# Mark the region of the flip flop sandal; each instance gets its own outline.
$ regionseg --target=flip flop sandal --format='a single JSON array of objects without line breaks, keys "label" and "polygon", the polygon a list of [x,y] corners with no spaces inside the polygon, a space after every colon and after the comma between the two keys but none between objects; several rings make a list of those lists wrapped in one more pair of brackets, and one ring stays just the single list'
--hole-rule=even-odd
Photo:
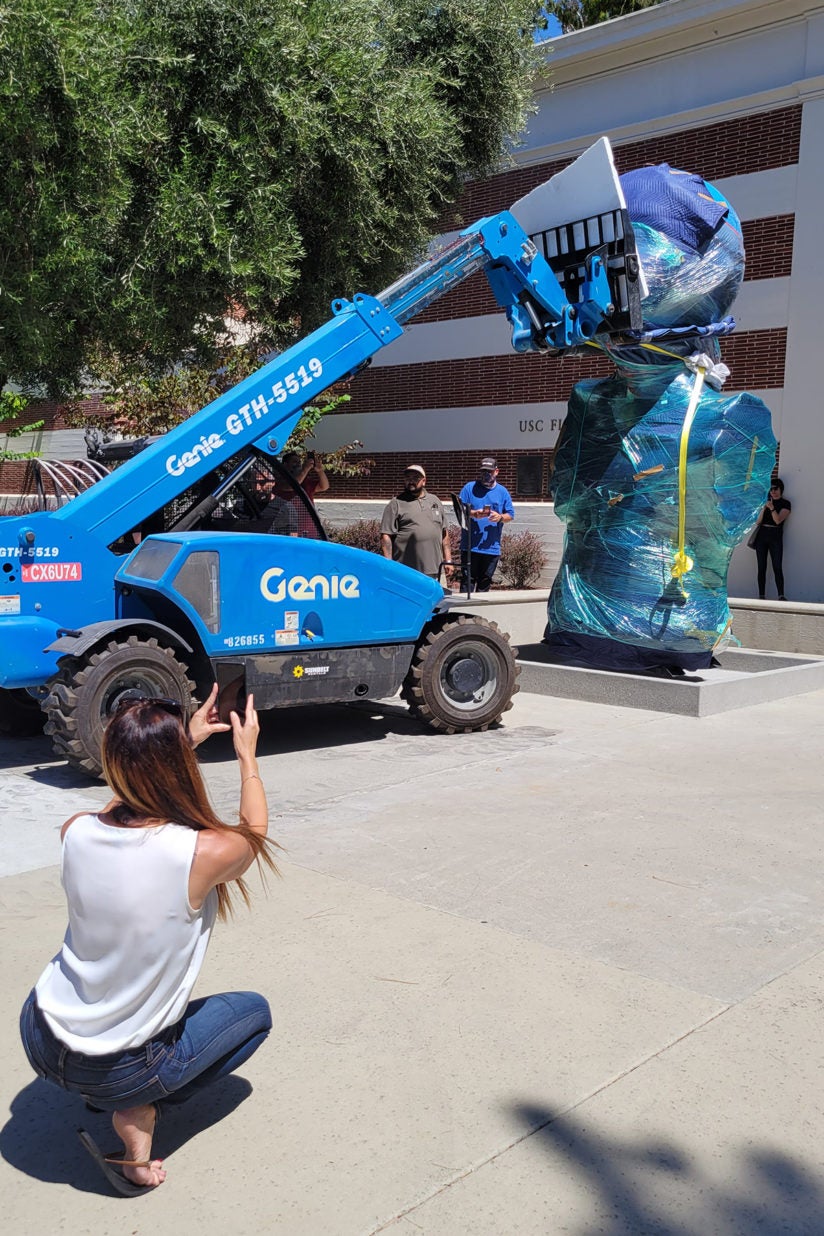
[{"label": "flip flop sandal", "polygon": [[88,1132],[79,1127],[77,1133],[82,1144],[97,1164],[107,1179],[121,1196],[132,1197],[153,1191],[157,1185],[139,1185],[127,1178],[117,1165],[126,1166],[149,1167],[156,1160],[142,1161],[127,1161],[116,1153],[105,1155]]}]

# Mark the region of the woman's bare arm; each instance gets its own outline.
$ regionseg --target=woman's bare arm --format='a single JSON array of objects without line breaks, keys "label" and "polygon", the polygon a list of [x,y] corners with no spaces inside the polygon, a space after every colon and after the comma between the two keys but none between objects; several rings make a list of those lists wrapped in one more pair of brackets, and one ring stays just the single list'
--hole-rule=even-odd
[{"label": "woman's bare arm", "polygon": [[[242,834],[229,830],[203,830],[199,835],[189,882],[189,901],[194,908],[199,908],[209,891],[218,884],[237,879],[245,873],[254,861],[255,855],[253,848]],[[254,708],[254,696],[249,694],[243,720],[234,712],[230,714],[234,743],[241,777],[240,792],[240,816],[243,823],[252,831],[265,838],[268,832],[268,810],[264,786],[259,774],[256,753],[259,730],[258,716]]]}]

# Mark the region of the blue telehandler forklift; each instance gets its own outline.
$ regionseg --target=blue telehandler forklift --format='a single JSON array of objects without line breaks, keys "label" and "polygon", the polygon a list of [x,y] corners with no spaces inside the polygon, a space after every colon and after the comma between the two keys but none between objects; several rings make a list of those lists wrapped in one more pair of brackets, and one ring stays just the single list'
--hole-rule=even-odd
[{"label": "blue telehandler forklift", "polygon": [[[485,619],[461,612],[459,599],[437,582],[393,561],[328,541],[310,502],[276,462],[308,401],[358,371],[402,333],[404,322],[466,278],[482,270],[510,323],[514,350],[559,353],[583,346],[598,332],[617,334],[640,327],[641,274],[607,143],[604,139],[573,165],[508,210],[475,222],[436,255],[378,295],[334,301],[330,320],[58,510],[0,518],[0,730],[24,733],[42,714],[56,752],[91,775],[100,774],[100,741],[107,719],[125,697],[172,697],[190,710],[217,679],[224,705],[254,691],[257,708],[375,699],[401,692],[413,712],[432,727],[452,733],[487,729],[510,707],[517,685],[517,665],[507,636]],[[593,192],[592,153],[610,167],[608,190]],[[580,196],[586,209],[569,213]]]}]

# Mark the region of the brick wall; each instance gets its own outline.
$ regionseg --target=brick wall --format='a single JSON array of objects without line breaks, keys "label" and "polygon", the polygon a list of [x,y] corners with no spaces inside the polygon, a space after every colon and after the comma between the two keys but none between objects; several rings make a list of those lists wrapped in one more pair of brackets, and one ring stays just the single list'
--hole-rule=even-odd
[{"label": "brick wall", "polygon": [[[420,464],[427,473],[427,489],[447,502],[451,492],[457,493],[467,481],[474,479],[483,453],[490,453],[497,459],[499,468],[499,481],[509,489],[513,497],[531,501],[550,500],[547,493],[553,450],[533,450],[497,449],[494,443],[486,444],[481,443],[477,451],[397,453],[371,454],[376,463],[368,477],[354,478],[330,477],[330,491],[324,496],[331,499],[382,498],[388,500],[403,488],[403,470],[410,463]],[[520,495],[517,486],[517,469],[519,457],[538,457],[542,460],[540,494]]]},{"label": "brick wall", "polygon": [[[789,214],[744,222],[742,228],[746,257],[744,282],[788,276],[791,272],[794,231],[794,216]],[[420,313],[414,319],[416,324],[493,314],[499,311],[484,273],[478,273]]]},{"label": "brick wall", "polygon": [[[591,356],[569,356],[551,359],[534,354],[461,359],[368,369],[346,386],[352,397],[342,410],[348,413],[377,413],[436,407],[492,406],[515,403],[565,402],[574,383],[585,378],[608,376],[612,363],[595,350]],[[738,334],[722,341],[722,354],[732,373],[725,390],[782,389],[784,382],[787,335],[786,328]],[[32,492],[31,466],[22,461],[0,465],[0,493]],[[389,455],[381,465],[379,495],[394,484],[401,456]],[[341,496],[372,497],[370,482],[341,480],[337,483],[348,487]],[[451,468],[443,483],[453,487],[465,469],[466,452],[456,452],[458,474]],[[479,450],[491,450],[502,459],[512,460],[531,451],[496,451],[493,445],[479,445]],[[453,455],[448,453],[432,456],[439,471]]]},{"label": "brick wall", "polygon": [[[552,451],[508,450],[498,449],[493,445],[482,445],[477,452],[432,452],[418,453],[413,458],[407,453],[370,454],[376,463],[369,476],[356,478],[330,477],[331,485],[328,497],[338,499],[391,497],[402,488],[402,473],[407,463],[416,462],[426,469],[430,490],[447,500],[451,491],[458,492],[466,481],[473,478],[482,454],[488,450],[498,458],[501,482],[515,495],[517,491],[517,459],[522,456],[540,456],[542,461],[540,494],[528,496],[531,502],[546,499]],[[0,494],[35,494],[35,486],[31,462],[19,461],[0,465]],[[47,480],[45,486],[48,494],[54,493]]]},{"label": "brick wall", "polygon": [[[479,357],[374,368],[354,378],[349,387],[352,398],[345,411],[351,413],[379,413],[421,408],[479,406],[566,401],[574,383],[585,378],[607,376],[612,370],[611,362],[601,353],[593,350],[592,355],[547,358],[537,354]],[[783,388],[787,335],[786,329],[744,332],[722,341],[722,357],[733,373],[724,389],[728,390]]]},{"label": "brick wall", "polygon": [[791,273],[794,236],[794,215],[788,214],[743,222],[742,227],[746,258],[744,281],[789,277]]},{"label": "brick wall", "polygon": [[[12,428],[40,420],[44,421],[44,430],[62,430],[68,428],[67,417],[67,405],[51,399],[31,401],[20,418],[3,422],[3,429]],[[111,411],[98,396],[90,396],[83,403],[84,408],[88,410],[89,417],[96,416],[111,417]],[[14,448],[13,440],[9,447]]]},{"label": "brick wall", "polygon": [[[799,158],[802,105],[795,105],[763,113],[758,113],[655,137],[618,144],[613,148],[619,174],[644,165],[666,162],[672,166],[696,172],[709,181],[797,164]],[[440,219],[439,230],[444,232],[465,226],[474,220],[503,209],[567,165],[570,160],[551,161],[510,170],[468,185],[455,207]]]},{"label": "brick wall", "polygon": [[[0,464],[0,495],[34,495],[38,492],[35,480],[34,466],[31,461],[21,460],[11,461]],[[47,497],[54,497],[54,487],[47,475],[42,475],[42,485],[43,491]]]},{"label": "brick wall", "polygon": [[[22,416],[16,420],[4,422],[3,430],[43,420],[43,427],[43,431],[59,431],[68,428],[66,417],[66,405],[51,399],[32,401],[25,410]],[[31,463],[24,460],[0,463],[0,494],[23,494],[34,493],[35,489]],[[109,411],[97,396],[93,396],[84,402],[89,411],[89,416],[106,415]],[[14,451],[16,442],[12,439],[8,445],[10,450]],[[48,482],[44,480],[44,484],[48,492],[53,492]]]}]

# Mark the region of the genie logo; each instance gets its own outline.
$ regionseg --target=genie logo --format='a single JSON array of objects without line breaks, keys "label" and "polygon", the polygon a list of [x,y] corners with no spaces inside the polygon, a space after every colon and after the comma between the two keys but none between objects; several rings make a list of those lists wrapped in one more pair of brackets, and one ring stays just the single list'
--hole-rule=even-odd
[{"label": "genie logo", "polygon": [[183,452],[180,456],[172,455],[166,460],[166,470],[172,475],[177,477],[182,476],[186,469],[195,467],[215,450],[220,447],[225,445],[224,440],[219,434],[213,433],[207,436],[203,435],[194,445],[191,450]]},{"label": "genie logo", "polygon": [[279,567],[272,567],[263,574],[260,583],[260,590],[265,600],[273,602],[279,602],[289,598],[296,601],[305,601],[347,599],[356,599],[360,597],[358,577],[348,574],[341,576],[334,574],[329,576],[318,574],[308,578],[298,574],[284,579],[284,570]]}]

